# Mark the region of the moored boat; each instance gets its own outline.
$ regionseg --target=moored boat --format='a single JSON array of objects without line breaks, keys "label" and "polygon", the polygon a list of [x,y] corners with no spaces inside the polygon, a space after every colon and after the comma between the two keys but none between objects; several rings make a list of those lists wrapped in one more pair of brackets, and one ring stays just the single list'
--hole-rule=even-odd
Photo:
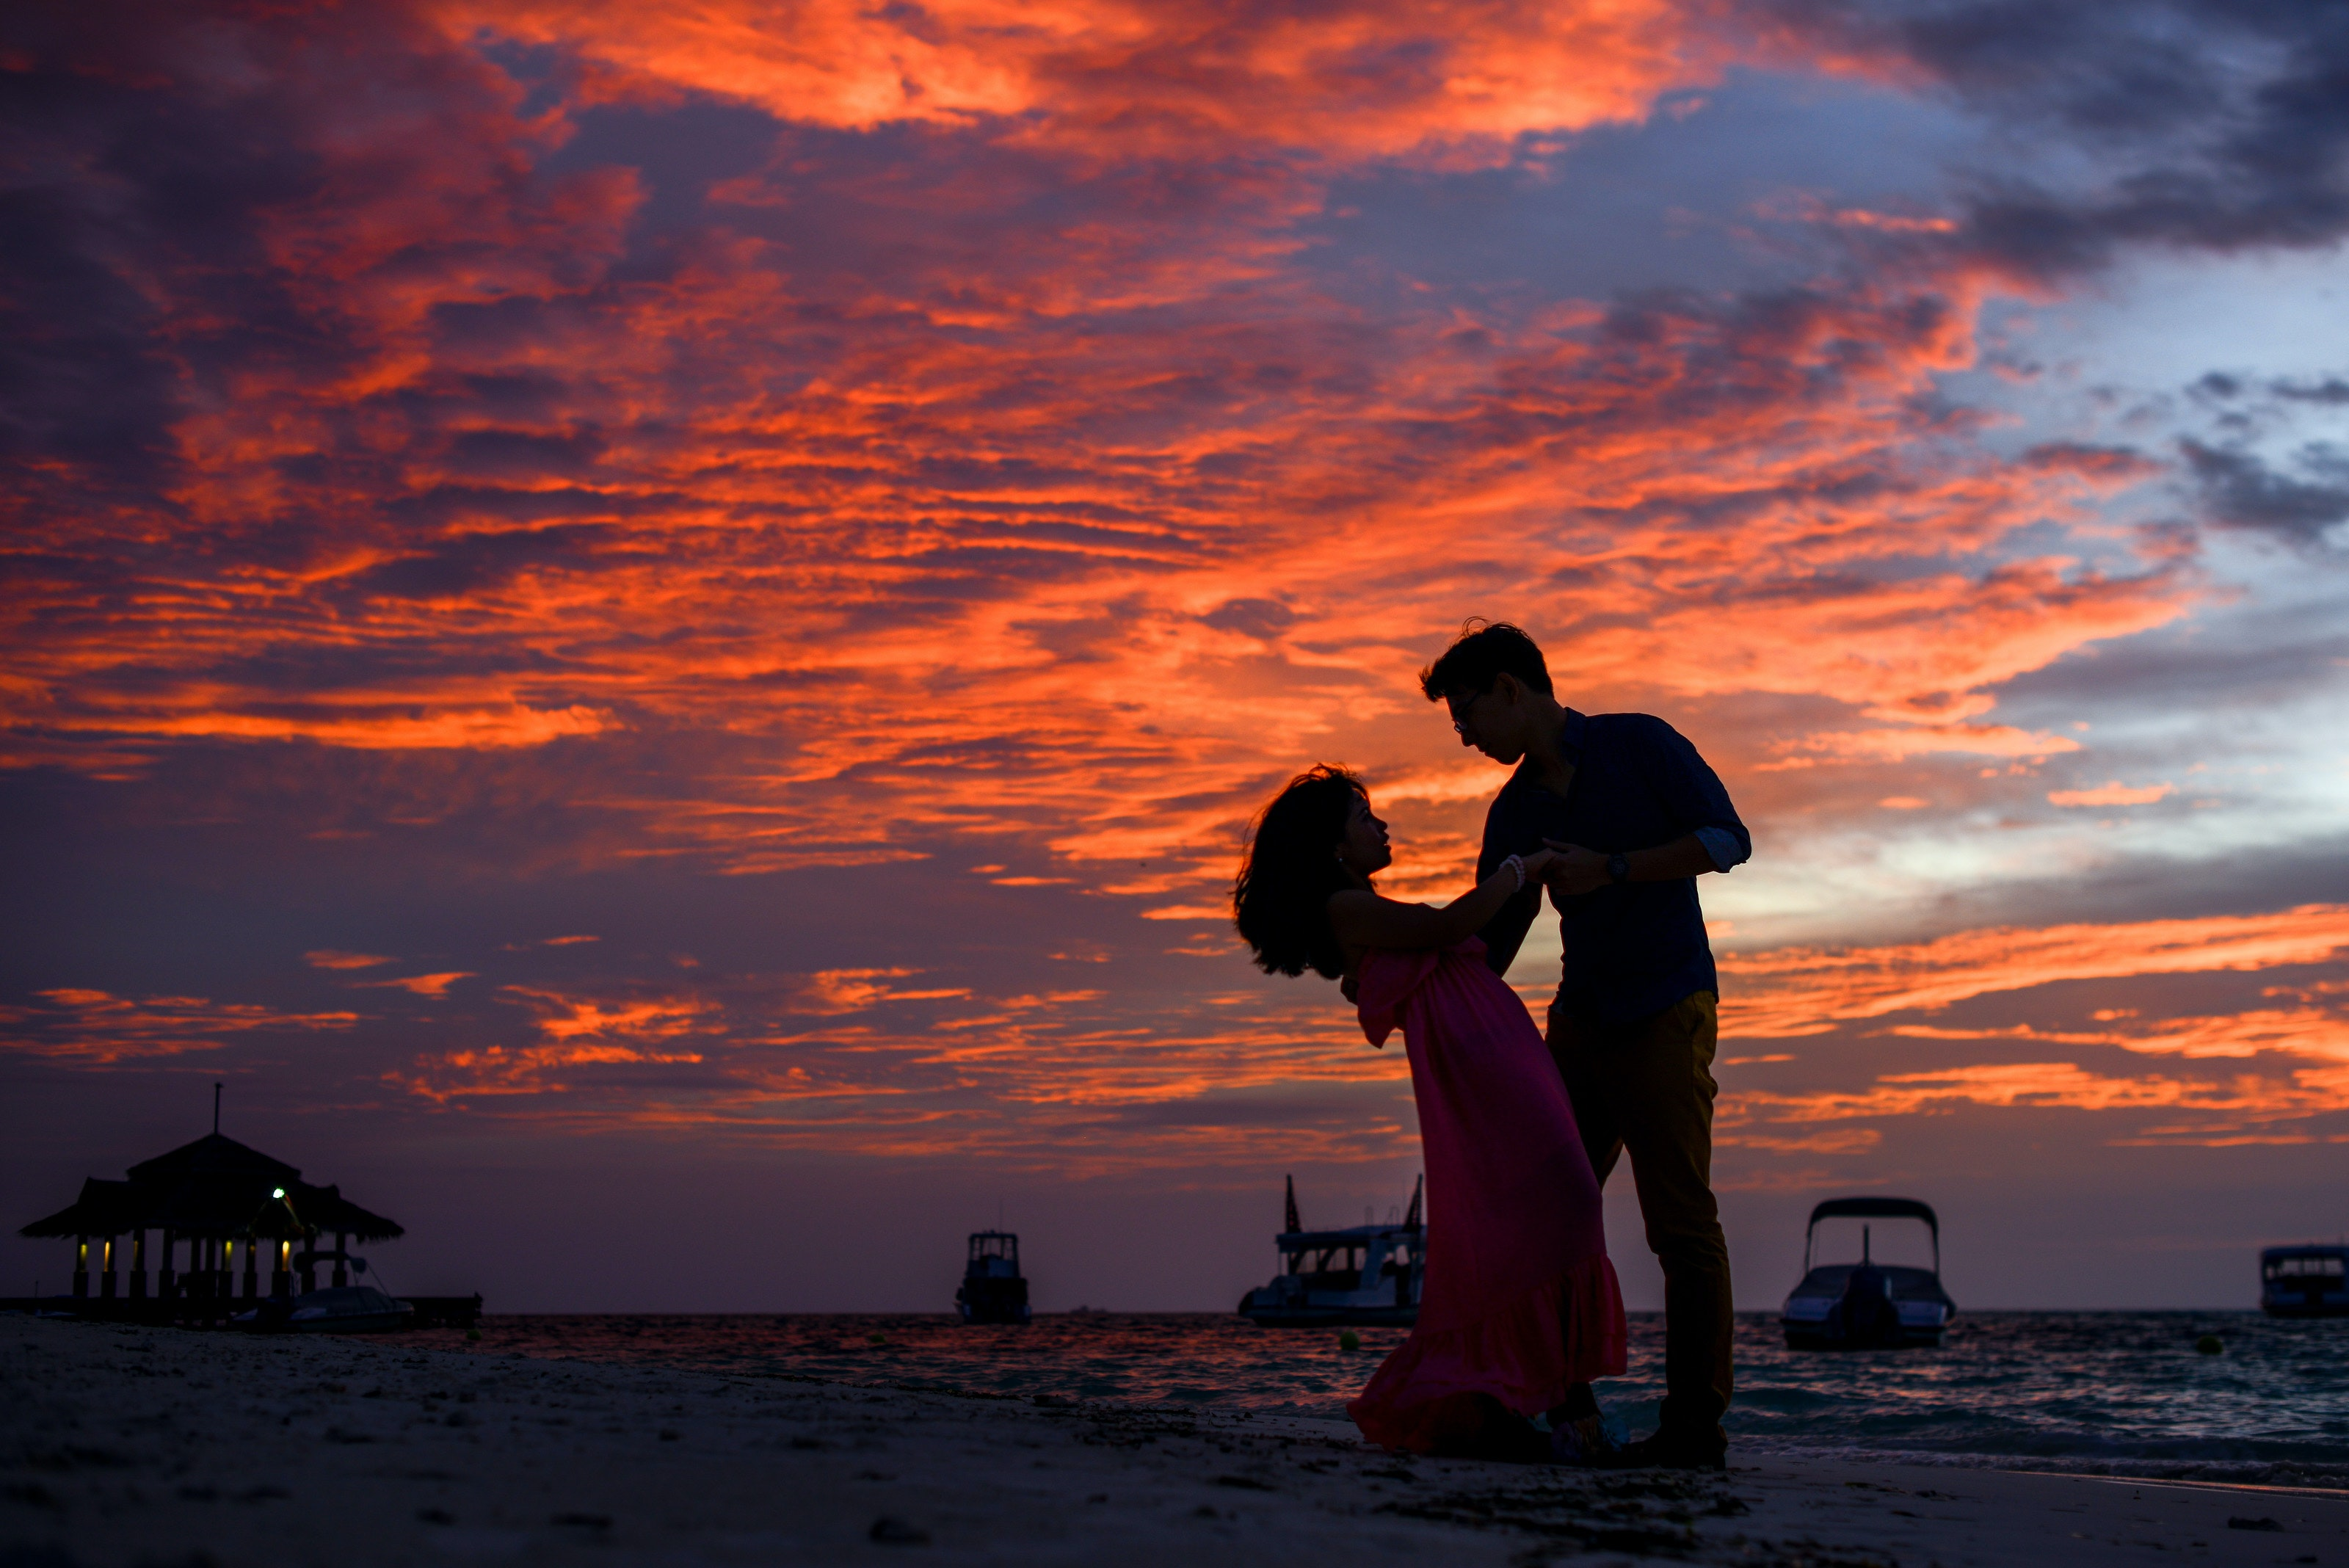
[{"label": "moored boat", "polygon": [[[1939,1221],[1932,1209],[1920,1200],[1890,1197],[1859,1197],[1823,1201],[1814,1208],[1806,1232],[1804,1276],[1784,1304],[1782,1324],[1788,1347],[1801,1349],[1937,1347],[1957,1308],[1939,1281]],[[1822,1220],[1841,1217],[1921,1220],[1932,1236],[1933,1268],[1875,1263],[1869,1227],[1862,1226],[1862,1257],[1858,1262],[1814,1266],[1816,1231]]]},{"label": "moored boat", "polygon": [[1324,1231],[1307,1231],[1299,1220],[1292,1177],[1287,1186],[1284,1231],[1275,1238],[1284,1266],[1270,1282],[1245,1294],[1237,1311],[1261,1327],[1413,1325],[1418,1314],[1424,1264],[1424,1231],[1422,1220],[1423,1177],[1401,1224],[1362,1226]]},{"label": "moored boat", "polygon": [[2261,1308],[2270,1316],[2292,1318],[2349,1316],[2349,1245],[2308,1245],[2271,1247],[2261,1251]]},{"label": "moored boat", "polygon": [[1023,1324],[1031,1321],[1027,1282],[1020,1273],[1017,1234],[990,1231],[970,1234],[965,1277],[955,1297],[963,1324]]},{"label": "moored boat", "polygon": [[262,1332],[370,1333],[398,1330],[410,1326],[415,1314],[412,1306],[372,1286],[329,1287],[302,1293],[288,1300],[267,1302],[230,1320],[237,1327]]}]

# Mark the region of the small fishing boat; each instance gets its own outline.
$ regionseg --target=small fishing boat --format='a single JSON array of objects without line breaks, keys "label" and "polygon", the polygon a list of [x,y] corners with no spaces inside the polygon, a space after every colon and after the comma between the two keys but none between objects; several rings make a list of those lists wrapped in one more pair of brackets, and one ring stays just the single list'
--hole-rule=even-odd
[{"label": "small fishing boat", "polygon": [[261,1332],[367,1333],[392,1331],[410,1326],[415,1314],[411,1305],[371,1286],[342,1286],[312,1291],[286,1299],[266,1302],[253,1310],[235,1314],[230,1321],[237,1327]]},{"label": "small fishing boat", "polygon": [[[1919,1200],[1889,1197],[1858,1197],[1821,1201],[1812,1211],[1806,1239],[1805,1274],[1784,1305],[1782,1322],[1787,1346],[1798,1349],[1937,1347],[1957,1309],[1939,1281],[1939,1223],[1932,1208]],[[1813,1256],[1816,1228],[1823,1220],[1842,1217],[1921,1220],[1932,1236],[1933,1268],[1874,1263],[1869,1226],[1862,1228],[1862,1257],[1859,1262],[1814,1266]]]},{"label": "small fishing boat", "polygon": [[1422,1220],[1423,1177],[1401,1224],[1360,1226],[1338,1230],[1307,1231],[1300,1223],[1292,1178],[1287,1184],[1285,1231],[1274,1239],[1282,1259],[1282,1272],[1242,1298],[1237,1311],[1261,1327],[1291,1327],[1352,1325],[1413,1326],[1418,1315],[1424,1265],[1424,1233]]},{"label": "small fishing boat", "polygon": [[965,1324],[1026,1324],[1030,1319],[1027,1282],[1020,1273],[1017,1234],[990,1231],[970,1234],[965,1277],[956,1294],[957,1307]]},{"label": "small fishing boat", "polygon": [[2261,1252],[2261,1308],[2270,1316],[2292,1318],[2349,1316],[2349,1245],[2310,1245],[2271,1247]]}]

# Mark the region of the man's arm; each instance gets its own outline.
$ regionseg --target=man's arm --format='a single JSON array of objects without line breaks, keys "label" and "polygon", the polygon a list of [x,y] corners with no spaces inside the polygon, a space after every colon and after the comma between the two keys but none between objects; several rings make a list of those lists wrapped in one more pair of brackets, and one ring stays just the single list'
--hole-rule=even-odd
[{"label": "man's arm", "polygon": [[1686,738],[1661,719],[1651,719],[1641,738],[1640,761],[1642,774],[1671,818],[1706,846],[1712,868],[1726,872],[1752,857],[1752,835],[1741,821],[1721,779]]},{"label": "man's arm", "polygon": [[[1692,833],[1662,846],[1624,853],[1629,882],[1645,882],[1685,879],[1727,867],[1720,866],[1703,840]],[[1613,883],[1608,866],[1609,856],[1588,848],[1545,839],[1546,846],[1559,853],[1547,884],[1557,897],[1574,897]]]},{"label": "man's arm", "polygon": [[[1524,889],[1509,898],[1478,933],[1485,946],[1487,965],[1497,974],[1505,976],[1540,909],[1541,883],[1529,879]],[[1477,868],[1479,885],[1493,875],[1510,853],[1524,853],[1542,846],[1535,842],[1513,843],[1513,826],[1502,799],[1496,798],[1488,812]]]},{"label": "man's arm", "polygon": [[[1648,718],[1637,732],[1635,758],[1640,774],[1671,820],[1688,831],[1665,844],[1625,853],[1629,881],[1639,882],[1684,879],[1716,871],[1725,873],[1752,857],[1751,835],[1739,818],[1721,780],[1689,741],[1661,719]],[[1576,896],[1610,884],[1607,856],[1595,850],[1544,840],[1561,855],[1549,880],[1555,896]]]}]

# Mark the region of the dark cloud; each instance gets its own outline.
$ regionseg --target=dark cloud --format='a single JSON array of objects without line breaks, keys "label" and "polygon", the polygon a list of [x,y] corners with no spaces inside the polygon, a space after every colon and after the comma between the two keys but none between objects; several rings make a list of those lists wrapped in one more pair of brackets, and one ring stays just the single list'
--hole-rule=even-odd
[{"label": "dark cloud", "polygon": [[498,589],[524,571],[577,573],[595,567],[595,545],[605,539],[608,531],[587,524],[462,535],[438,545],[430,551],[385,563],[350,579],[350,589],[361,595],[409,598],[445,598]]},{"label": "dark cloud", "polygon": [[2273,396],[2288,400],[2336,407],[2349,406],[2349,382],[2338,377],[2329,377],[2320,381],[2279,380],[2269,384]]},{"label": "dark cloud", "polygon": [[[192,464],[189,422],[252,403],[261,389],[332,383],[375,349],[335,290],[310,287],[305,268],[336,269],[303,223],[322,214],[363,227],[371,202],[431,197],[435,158],[450,144],[471,147],[470,169],[495,164],[512,127],[500,78],[395,8],[274,16],[264,23],[169,6],[16,7],[0,25],[0,137],[10,151],[0,185],[0,457],[31,518],[81,531],[113,505],[177,513]],[[392,267],[412,278],[443,257],[495,236],[446,233],[402,249]],[[316,483],[326,458],[316,452],[285,456],[280,471],[298,486]],[[368,158],[338,160],[323,150],[342,134],[375,142]],[[378,137],[383,121],[413,114],[398,138]],[[238,70],[208,76],[207,66],[234,57]]]},{"label": "dark cloud", "polygon": [[2301,478],[2277,470],[2256,453],[2240,445],[2220,447],[2185,437],[2178,444],[2211,520],[2224,526],[2262,532],[2305,545],[2320,543],[2328,529],[2349,519],[2349,461],[2322,446],[2304,451],[2301,463],[2311,474]]},{"label": "dark cloud", "polygon": [[1277,601],[1257,598],[1232,599],[1201,618],[1203,623],[1218,629],[1234,631],[1260,639],[1270,639],[1296,620],[1293,612]]},{"label": "dark cloud", "polygon": [[593,466],[608,450],[609,443],[600,432],[592,430],[564,433],[545,433],[512,430],[477,430],[459,433],[449,441],[445,458],[451,472],[472,478],[528,479],[545,474],[575,477]]},{"label": "dark cloud", "polygon": [[2124,5],[2050,5],[2024,0],[1972,0],[1921,5],[1895,0],[1778,0],[1770,9],[1836,46],[1929,72],[1969,105],[2023,136],[2044,127],[2104,172],[2062,189],[2005,167],[1980,170],[1961,243],[1994,266],[2046,280],[2103,265],[2122,247],[2145,244],[2228,252],[2267,246],[2308,247],[2330,244],[2349,232],[2349,6],[2300,0],[2165,0]]}]

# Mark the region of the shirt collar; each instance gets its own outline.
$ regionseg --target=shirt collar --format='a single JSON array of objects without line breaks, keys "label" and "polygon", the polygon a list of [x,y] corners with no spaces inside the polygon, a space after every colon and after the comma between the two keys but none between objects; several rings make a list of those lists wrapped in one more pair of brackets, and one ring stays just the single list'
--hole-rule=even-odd
[{"label": "shirt collar", "polygon": [[1578,763],[1583,747],[1583,734],[1587,716],[1570,707],[1565,709],[1565,717],[1560,734],[1560,750],[1562,757],[1569,763]]},{"label": "shirt collar", "polygon": [[[1559,747],[1562,759],[1578,768],[1581,761],[1586,715],[1567,707],[1559,738]],[[1504,791],[1516,790],[1538,791],[1542,787],[1534,782],[1529,757],[1521,761],[1503,787]]]}]

